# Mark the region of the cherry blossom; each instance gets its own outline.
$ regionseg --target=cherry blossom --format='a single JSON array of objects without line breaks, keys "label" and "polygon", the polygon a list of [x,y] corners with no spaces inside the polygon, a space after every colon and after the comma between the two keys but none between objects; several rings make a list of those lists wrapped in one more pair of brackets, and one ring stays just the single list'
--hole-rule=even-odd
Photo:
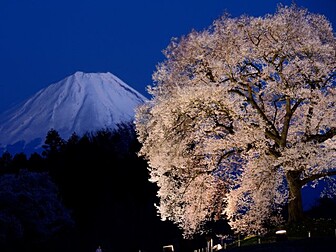
[{"label": "cherry blossom", "polygon": [[[335,175],[336,147],[336,91],[335,87],[336,49],[335,37],[330,22],[322,15],[311,13],[294,5],[288,7],[280,5],[275,13],[260,17],[241,16],[235,19],[226,14],[214,21],[210,27],[202,31],[194,31],[180,38],[174,38],[164,52],[166,59],[158,65],[153,77],[154,83],[148,89],[151,99],[137,109],[135,122],[138,138],[142,145],[139,154],[148,160],[150,180],[158,185],[158,196],[160,200],[157,209],[161,218],[171,220],[180,226],[186,237],[202,231],[203,223],[214,218],[227,218],[232,228],[238,232],[247,234],[267,232],[267,228],[285,221],[296,222],[303,219],[301,188]],[[284,220],[280,212],[288,204],[289,220]]]}]

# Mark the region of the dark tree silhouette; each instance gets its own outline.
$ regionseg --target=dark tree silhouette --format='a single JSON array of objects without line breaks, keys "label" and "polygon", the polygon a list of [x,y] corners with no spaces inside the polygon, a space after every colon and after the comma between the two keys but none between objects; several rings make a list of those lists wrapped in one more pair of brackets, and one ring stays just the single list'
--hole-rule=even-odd
[{"label": "dark tree silhouette", "polygon": [[55,237],[71,230],[73,223],[69,211],[63,205],[60,199],[56,185],[51,180],[47,173],[41,173],[31,172],[22,169],[16,174],[7,174],[0,176],[0,251],[39,251],[39,248],[43,248],[47,243],[52,241]]},{"label": "dark tree silhouette", "polygon": [[26,154],[21,152],[22,153],[18,153],[14,155],[12,162],[12,166],[16,168],[16,171],[18,171],[18,169],[23,168],[27,168],[28,162],[28,160]]},{"label": "dark tree silhouette", "polygon": [[54,129],[50,129],[48,132],[43,146],[42,146],[44,150],[42,153],[43,156],[49,156],[53,155],[57,153],[61,150],[65,143],[65,142],[60,136],[58,132]]},{"label": "dark tree silhouette", "polygon": [[[141,250],[150,252],[161,251],[163,245],[182,240],[181,231],[171,222],[162,222],[157,215],[154,203],[159,203],[156,196],[157,186],[148,180],[147,162],[136,154],[141,147],[136,137],[133,123],[130,124],[121,124],[115,129],[104,129],[79,136],[75,133],[66,141],[62,139],[57,131],[53,129],[48,132],[45,140],[43,156],[34,152],[28,160],[18,155],[16,159],[26,162],[13,162],[14,158],[8,153],[4,153],[0,160],[0,170],[4,181],[9,181],[13,176],[17,176],[23,168],[27,167],[28,172],[46,177],[53,182],[65,209],[68,209],[74,224],[74,228],[63,236],[56,232],[50,234],[46,240],[44,232],[35,232],[35,239],[41,239],[45,242],[37,247],[32,244],[28,245],[37,251],[43,248],[47,251],[60,251],[64,252],[73,251],[92,252],[101,244],[103,251],[137,251]],[[29,201],[17,206],[26,209],[27,215],[35,213]],[[43,186],[39,189],[36,184],[33,190],[40,194],[44,191]],[[32,225],[39,226],[39,219],[31,218]],[[10,226],[15,227],[14,223]],[[19,232],[13,239],[18,236]]]},{"label": "dark tree silhouette", "polygon": [[8,172],[10,168],[12,161],[13,157],[10,152],[6,151],[2,154],[2,155],[0,159],[0,174],[3,174]]},{"label": "dark tree silhouette", "polygon": [[38,153],[35,152],[31,154],[27,164],[28,166],[28,170],[32,171],[41,172],[46,171],[45,166],[44,158]]},{"label": "dark tree silhouette", "polygon": [[162,249],[162,244],[167,243],[171,239],[179,237],[180,233],[172,223],[159,221],[154,204],[157,200],[156,195],[156,186],[148,181],[147,162],[136,155],[141,145],[137,140],[133,124],[121,124],[115,129],[103,129],[93,132],[89,132],[80,137],[74,134],[67,140],[56,155],[46,155],[47,168],[60,189],[61,194],[67,207],[71,208],[78,232],[77,251],[93,251],[100,244],[104,250],[135,251],[142,249],[148,251],[157,251]]}]

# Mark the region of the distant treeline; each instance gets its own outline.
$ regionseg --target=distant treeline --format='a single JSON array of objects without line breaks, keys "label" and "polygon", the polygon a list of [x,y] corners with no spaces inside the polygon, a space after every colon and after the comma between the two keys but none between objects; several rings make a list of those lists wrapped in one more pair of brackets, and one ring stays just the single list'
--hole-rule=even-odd
[{"label": "distant treeline", "polygon": [[18,153],[13,156],[8,152],[4,152],[0,159],[0,251],[35,251],[63,252],[70,251],[94,251],[100,245],[104,251],[160,251],[163,244],[174,242],[181,238],[180,231],[172,223],[160,221],[154,205],[157,201],[155,184],[148,182],[147,163],[136,154],[140,147],[136,137],[135,130],[131,124],[121,124],[115,130],[105,129],[79,137],[75,132],[68,140],[62,139],[56,130],[52,129],[48,132],[44,142],[42,154],[34,153],[28,157],[23,153]]}]

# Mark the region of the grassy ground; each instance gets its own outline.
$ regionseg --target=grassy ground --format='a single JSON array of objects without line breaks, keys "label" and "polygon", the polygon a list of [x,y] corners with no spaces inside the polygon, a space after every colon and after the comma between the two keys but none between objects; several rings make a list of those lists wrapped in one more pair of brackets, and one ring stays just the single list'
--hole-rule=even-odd
[{"label": "grassy ground", "polygon": [[275,230],[263,237],[247,237],[239,242],[237,241],[228,245],[226,250],[224,249],[221,251],[240,251],[263,252],[269,251],[272,252],[310,252],[316,251],[321,252],[332,251],[336,251],[336,221],[329,219],[315,219],[296,225],[286,226],[279,228],[286,230],[286,235],[276,235]]}]

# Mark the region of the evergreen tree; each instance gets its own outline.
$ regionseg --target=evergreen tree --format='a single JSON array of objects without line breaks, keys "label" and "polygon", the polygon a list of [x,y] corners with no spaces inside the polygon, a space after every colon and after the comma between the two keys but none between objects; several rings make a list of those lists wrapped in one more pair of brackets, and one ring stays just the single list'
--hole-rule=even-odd
[{"label": "evergreen tree", "polygon": [[50,129],[48,132],[43,146],[42,146],[44,150],[42,153],[43,156],[50,156],[54,155],[59,152],[62,148],[64,146],[65,142],[60,136],[58,132],[54,129]]}]

